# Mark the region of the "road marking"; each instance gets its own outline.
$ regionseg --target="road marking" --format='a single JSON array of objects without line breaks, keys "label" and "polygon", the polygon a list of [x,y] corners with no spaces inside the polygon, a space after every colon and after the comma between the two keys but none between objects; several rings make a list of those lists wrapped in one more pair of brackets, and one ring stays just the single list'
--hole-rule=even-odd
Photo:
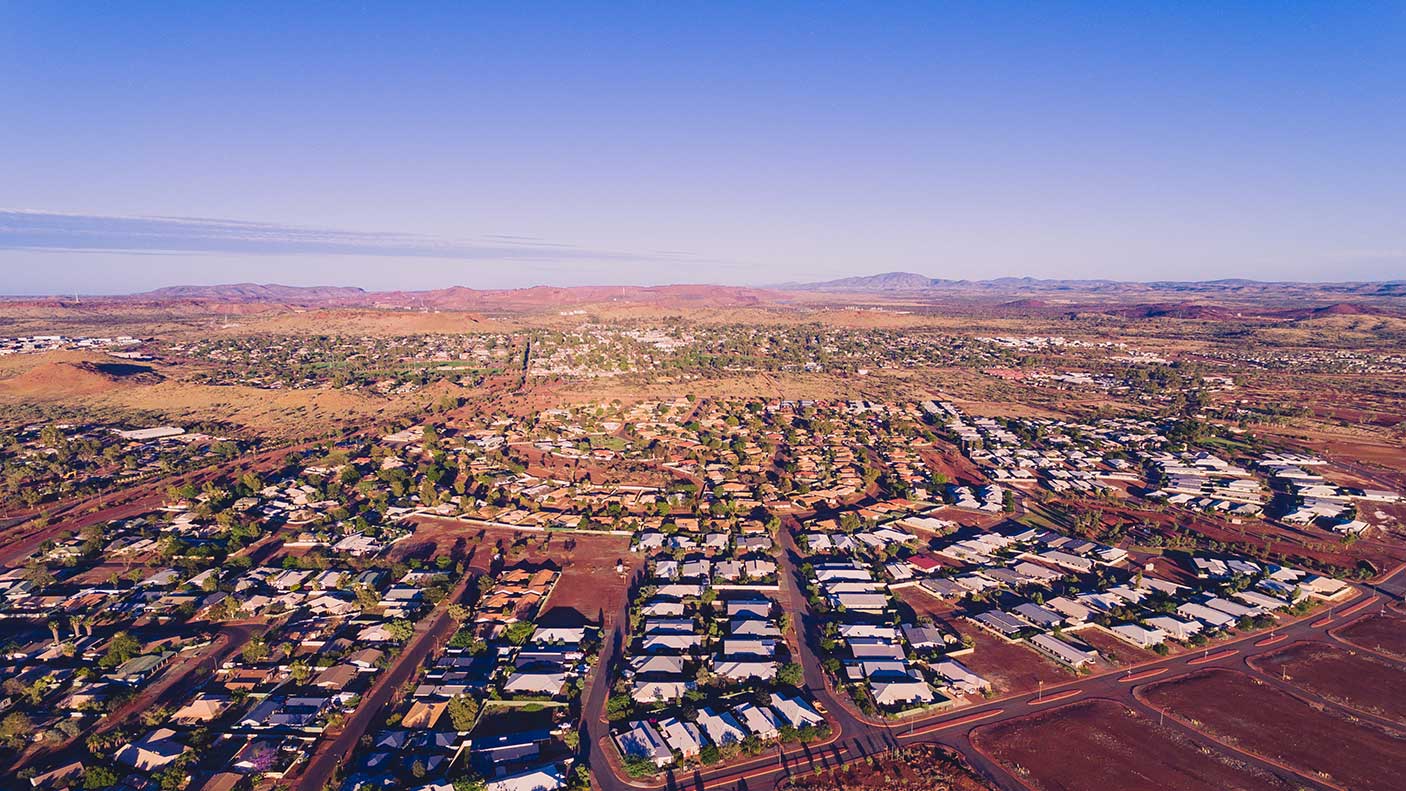
[{"label": "road marking", "polygon": [[1377,596],[1372,596],[1358,603],[1339,613],[1337,617],[1346,617],[1352,615],[1376,602]]},{"label": "road marking", "polygon": [[922,735],[940,730],[964,725],[998,716],[1004,713],[1005,709],[995,709],[970,715],[924,727],[909,733],[897,733],[899,738]]},{"label": "road marking", "polygon": [[1075,696],[1081,694],[1082,689],[1070,689],[1052,695],[1044,696],[1037,696],[1026,701],[1026,705],[1042,705],[1054,702],[1062,701]]},{"label": "road marking", "polygon": [[1187,665],[1198,665],[1216,661],[1222,659],[1239,654],[1241,652],[1237,649],[1230,649],[1220,652],[1193,659],[1188,661]]},{"label": "road marking", "polygon": [[1160,675],[1166,672],[1169,668],[1165,667],[1161,667],[1122,677],[1118,679],[1120,683],[1128,683]]}]

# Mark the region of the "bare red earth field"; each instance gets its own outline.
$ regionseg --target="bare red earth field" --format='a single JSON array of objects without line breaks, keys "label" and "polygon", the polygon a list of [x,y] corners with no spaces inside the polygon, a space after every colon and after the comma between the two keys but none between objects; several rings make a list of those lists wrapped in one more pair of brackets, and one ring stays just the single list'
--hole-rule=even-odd
[{"label": "bare red earth field", "polygon": [[1154,651],[1135,646],[1097,628],[1080,629],[1075,633],[1078,638],[1087,642],[1102,654],[1111,665],[1119,667],[1155,660],[1161,657]]},{"label": "bare red earth field", "polygon": [[1356,651],[1321,642],[1298,642],[1280,651],[1253,658],[1250,662],[1256,669],[1306,690],[1323,698],[1345,706],[1406,724],[1406,666],[1363,651]]},{"label": "bare red earth field", "polygon": [[1375,651],[1406,661],[1406,618],[1388,613],[1379,613],[1370,615],[1335,632],[1336,635],[1358,646]]},{"label": "bare red earth field", "polygon": [[972,734],[973,744],[1037,791],[1223,791],[1294,788],[1283,779],[1251,766],[1221,748],[1204,748],[1183,733],[1114,701],[1100,699],[1080,702],[1027,717],[978,728]]},{"label": "bare red earth field", "polygon": [[985,483],[986,477],[979,468],[963,455],[957,448],[946,442],[940,441],[930,449],[920,451],[920,455],[929,468],[935,472],[945,475],[950,479],[970,484]]},{"label": "bare red earth field", "polygon": [[[629,537],[598,535],[572,535],[568,533],[554,533],[546,551],[548,556],[563,567],[562,575],[543,607],[538,621],[548,626],[561,625],[576,626],[578,617],[598,627],[603,615],[608,618],[624,610],[630,578],[643,562],[642,555],[629,553]],[[617,560],[624,561],[623,574],[616,574],[615,567]]]},{"label": "bare red earth field", "polygon": [[1380,728],[1331,709],[1320,709],[1291,694],[1238,672],[1214,668],[1137,690],[1137,697],[1191,724],[1194,728],[1238,749],[1288,766],[1303,774],[1355,791],[1389,791],[1401,788],[1400,767],[1406,766],[1406,733]]},{"label": "bare red earth field", "polygon": [[959,755],[948,749],[937,745],[915,745],[891,752],[878,754],[873,761],[853,761],[841,767],[812,775],[798,774],[781,786],[789,791],[992,791],[993,787],[973,772]]},{"label": "bare red earth field", "polygon": [[925,616],[937,619],[950,619],[955,609],[954,602],[941,600],[916,587],[911,587],[896,588],[893,592],[902,602],[912,609],[916,616]]},{"label": "bare red earth field", "polygon": [[991,682],[997,693],[1004,693],[1036,690],[1042,680],[1046,687],[1075,680],[1074,675],[1044,658],[1027,645],[1007,642],[965,622],[959,621],[952,624],[964,635],[970,634],[975,640],[973,652],[959,657],[962,664]]},{"label": "bare red earth field", "polygon": [[508,565],[523,561],[539,563],[551,560],[546,551],[552,546],[561,547],[561,542],[556,533],[519,530],[503,527],[492,527],[435,517],[418,517],[414,520],[415,530],[411,536],[395,544],[387,554],[394,561],[416,556],[424,560],[446,554],[458,559],[476,550],[475,566],[484,558],[491,558],[495,551],[501,550]]},{"label": "bare red earth field", "polygon": [[[415,520],[413,534],[392,546],[388,553],[390,559],[399,561],[414,557],[426,560],[444,555],[459,559],[466,557],[475,545],[492,544],[495,539],[505,539],[509,543],[515,538],[507,531],[499,531],[491,537],[480,527],[450,520],[423,518]],[[484,546],[481,550],[487,550],[491,556],[491,546]]]}]

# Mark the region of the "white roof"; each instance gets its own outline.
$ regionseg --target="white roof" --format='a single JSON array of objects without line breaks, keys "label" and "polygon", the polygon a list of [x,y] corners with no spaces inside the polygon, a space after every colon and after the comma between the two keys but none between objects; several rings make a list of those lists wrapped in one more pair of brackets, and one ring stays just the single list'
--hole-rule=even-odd
[{"label": "white roof", "polygon": [[924,681],[901,681],[899,682],[871,682],[871,687],[875,700],[879,705],[890,706],[902,703],[930,703],[935,699],[931,689]]},{"label": "white roof", "polygon": [[750,703],[744,703],[733,710],[743,724],[751,733],[764,738],[774,735],[778,729],[780,724],[776,716],[770,709],[756,706]]},{"label": "white roof", "polygon": [[779,715],[795,727],[799,728],[808,725],[818,725],[825,720],[811,706],[798,698],[786,698],[774,692],[771,697],[773,707]]},{"label": "white roof", "polygon": [[720,746],[740,742],[746,737],[747,733],[730,713],[715,714],[709,709],[704,708],[699,712],[697,722],[709,739],[714,743]]},{"label": "white roof", "polygon": [[487,782],[485,786],[486,791],[552,791],[564,787],[566,781],[559,769],[554,764]]}]

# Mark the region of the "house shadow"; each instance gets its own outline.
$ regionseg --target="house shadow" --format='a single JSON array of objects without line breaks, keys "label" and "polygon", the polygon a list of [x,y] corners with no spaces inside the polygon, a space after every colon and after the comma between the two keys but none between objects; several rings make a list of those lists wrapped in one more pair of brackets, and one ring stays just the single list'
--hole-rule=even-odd
[{"label": "house shadow", "polygon": [[600,622],[594,622],[578,609],[574,607],[562,606],[554,606],[541,613],[534,620],[540,626],[554,628],[576,628],[590,626],[598,626]]}]

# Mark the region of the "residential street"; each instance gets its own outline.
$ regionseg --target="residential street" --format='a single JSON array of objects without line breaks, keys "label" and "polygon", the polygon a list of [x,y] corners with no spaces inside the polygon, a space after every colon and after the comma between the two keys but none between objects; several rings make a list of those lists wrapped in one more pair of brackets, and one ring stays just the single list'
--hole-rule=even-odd
[{"label": "residential street", "polygon": [[[374,685],[368,690],[356,710],[345,722],[340,733],[333,739],[320,741],[318,749],[301,773],[295,787],[299,791],[319,791],[347,759],[362,736],[381,714],[385,706],[405,683],[416,675],[429,654],[440,647],[452,636],[458,625],[448,614],[448,604],[462,601],[469,584],[476,576],[466,572],[458,584],[429,614],[417,623],[413,635],[387,670],[379,675]],[[466,565],[473,559],[471,554],[465,560]]]},{"label": "residential street", "polygon": [[[609,762],[592,753],[593,777],[604,791],[671,789],[769,791],[789,774],[836,766],[899,746],[920,743],[937,743],[958,749],[978,772],[1005,791],[1027,791],[1028,785],[973,747],[968,737],[975,728],[1032,714],[1064,703],[1098,698],[1113,700],[1150,714],[1160,714],[1132,695],[1139,685],[1165,681],[1209,667],[1235,669],[1307,697],[1303,692],[1251,668],[1246,660],[1302,640],[1341,642],[1329,632],[1369,613],[1382,601],[1369,588],[1395,592],[1406,586],[1406,567],[1399,568],[1372,586],[1354,586],[1361,595],[1333,608],[1334,616],[1320,611],[1277,628],[1241,637],[1208,648],[1051,686],[1037,693],[1023,692],[950,711],[899,722],[864,718],[830,689],[812,645],[819,623],[806,605],[794,542],[788,530],[782,530],[780,544],[783,566],[782,603],[798,627],[807,633],[799,654],[811,693],[826,710],[834,732],[826,742],[790,748],[708,771],[668,773],[663,783],[648,783],[615,774]],[[609,749],[608,726],[602,719],[608,684],[601,684],[598,673],[584,707],[591,750]],[[1237,750],[1236,756],[1250,765],[1287,777],[1306,788],[1329,789],[1325,784]],[[1203,744],[1215,741],[1167,716],[1163,721]],[[613,638],[606,649],[616,652],[625,637],[618,624]],[[1326,700],[1317,699],[1321,705],[1342,708]]]}]

